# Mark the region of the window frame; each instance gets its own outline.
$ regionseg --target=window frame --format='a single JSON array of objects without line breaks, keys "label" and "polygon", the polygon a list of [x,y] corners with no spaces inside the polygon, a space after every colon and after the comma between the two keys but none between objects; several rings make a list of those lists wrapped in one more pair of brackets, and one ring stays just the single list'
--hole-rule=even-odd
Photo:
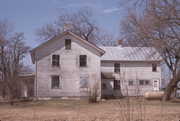
[{"label": "window frame", "polygon": [[139,80],[139,85],[143,86],[144,84],[144,80]]},{"label": "window frame", "polygon": [[[52,75],[51,78],[51,89],[60,89],[61,88],[60,83],[61,85],[61,76],[59,75]],[[57,81],[57,80],[53,80],[53,76],[54,78],[57,77],[58,77],[58,84],[57,88],[55,85],[54,87],[53,81]]]},{"label": "window frame", "polygon": [[[144,85],[150,85],[150,80],[145,80]],[[147,84],[147,82],[148,82],[148,83]]]},{"label": "window frame", "polygon": [[71,43],[72,43],[71,39],[65,39],[65,50],[71,50]]},{"label": "window frame", "polygon": [[156,63],[152,63],[152,72],[157,72],[157,64]]},{"label": "window frame", "polygon": [[[114,72],[116,73],[120,73],[120,63],[114,63]],[[118,66],[117,67],[117,65],[118,65]]]},{"label": "window frame", "polygon": [[139,85],[142,86],[149,86],[150,84],[150,80],[145,79],[147,80],[143,79],[145,80],[142,79],[140,80],[139,81]]},{"label": "window frame", "polygon": [[[52,67],[60,67],[60,55],[57,54],[53,54],[51,55],[51,65],[52,65]],[[53,56],[58,56],[58,59],[56,58],[54,61]],[[54,65],[53,62],[57,63]],[[58,64],[57,64],[58,63]]]},{"label": "window frame", "polygon": [[[87,67],[87,55],[79,55],[79,67]],[[82,58],[84,56],[85,58],[86,59],[82,60],[81,56]],[[84,63],[86,64],[81,64]],[[85,62],[82,62],[83,61]]]},{"label": "window frame", "polygon": [[158,87],[158,81],[156,80],[153,81],[153,86],[156,87]]},{"label": "window frame", "polygon": [[[88,79],[89,79],[88,75],[82,75],[84,76],[80,76],[80,88],[88,88]],[[81,85],[82,82],[84,85]]]},{"label": "window frame", "polygon": [[[133,86],[134,85],[134,81],[133,80],[129,80],[128,82],[128,86]],[[130,83],[131,82],[133,83]]]},{"label": "window frame", "polygon": [[121,89],[120,84],[120,80],[115,80],[113,81],[114,83],[114,90],[120,90]]}]

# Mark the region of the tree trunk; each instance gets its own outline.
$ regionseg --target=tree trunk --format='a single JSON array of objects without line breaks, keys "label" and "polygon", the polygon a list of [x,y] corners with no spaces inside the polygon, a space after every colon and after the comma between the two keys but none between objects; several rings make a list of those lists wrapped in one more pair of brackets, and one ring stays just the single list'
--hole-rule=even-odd
[{"label": "tree trunk", "polygon": [[2,46],[1,49],[1,61],[0,59],[1,63],[1,67],[2,66],[1,70],[2,74],[2,84],[3,82],[2,93],[4,95],[2,95],[4,99],[6,95],[6,85],[7,87],[6,83],[7,75],[6,77],[6,72],[5,59],[5,53],[4,46]]},{"label": "tree trunk", "polygon": [[175,101],[176,99],[177,88],[175,88],[173,92],[172,100]]},{"label": "tree trunk", "polygon": [[4,87],[3,88],[2,93],[2,97],[5,98],[6,93]]},{"label": "tree trunk", "polygon": [[14,105],[14,100],[12,98],[10,102],[13,107]]},{"label": "tree trunk", "polygon": [[170,99],[170,97],[172,93],[177,86],[177,84],[180,80],[180,70],[176,76],[173,76],[173,79],[171,79],[167,87],[166,88],[165,92],[164,93],[163,99],[161,100],[165,101],[169,101]]}]

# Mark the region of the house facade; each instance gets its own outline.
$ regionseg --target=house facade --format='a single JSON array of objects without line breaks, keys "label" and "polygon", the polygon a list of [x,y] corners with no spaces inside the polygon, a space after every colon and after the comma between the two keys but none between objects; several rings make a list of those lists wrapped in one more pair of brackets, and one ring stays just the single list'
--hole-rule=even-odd
[{"label": "house facade", "polygon": [[141,96],[145,94],[146,92],[151,91],[159,91],[161,83],[161,69],[160,65],[161,61],[162,61],[160,57],[157,53],[155,55],[155,51],[153,48],[145,47],[142,48],[138,47],[125,47],[120,46],[116,47],[101,47],[102,49],[106,51],[106,52],[101,58],[101,72],[103,76],[102,77],[102,95],[107,96],[111,96],[111,95],[116,97],[127,96]]},{"label": "house facade", "polygon": [[[95,80],[101,82],[100,63],[100,59],[101,55],[105,53],[103,50],[84,40],[70,31],[66,31],[57,37],[39,46],[31,51],[31,54],[33,62],[36,66],[35,83],[35,97],[75,97],[84,96],[83,89],[88,87],[83,87],[82,82],[83,84],[83,80],[88,80],[92,82]],[[96,79],[92,78],[96,77]],[[81,88],[82,85],[82,90]]]},{"label": "house facade", "polygon": [[[66,31],[58,36],[50,40],[35,48],[31,52],[32,61],[36,66],[35,72],[34,91],[34,96],[38,98],[51,97],[80,97],[87,96],[87,89],[96,82],[99,86],[98,87],[99,97],[113,95],[117,97],[126,95],[135,96],[138,94],[133,91],[140,89],[140,96],[147,91],[158,91],[161,84],[161,73],[160,64],[161,60],[156,58],[146,58],[136,59],[133,57],[138,57],[139,53],[144,51],[137,52],[137,54],[133,53],[136,51],[129,52],[130,55],[125,55],[128,53],[121,53],[128,51],[121,48],[127,48],[125,47],[98,47],[86,41],[70,31]],[[145,50],[146,52],[148,48],[147,47]],[[152,72],[152,68],[155,69]],[[128,85],[124,84],[127,83]]]}]

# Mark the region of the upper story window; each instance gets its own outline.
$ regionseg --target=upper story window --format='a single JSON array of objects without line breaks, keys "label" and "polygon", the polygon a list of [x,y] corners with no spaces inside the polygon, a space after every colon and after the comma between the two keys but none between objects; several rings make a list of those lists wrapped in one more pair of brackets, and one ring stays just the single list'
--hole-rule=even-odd
[{"label": "upper story window", "polygon": [[69,50],[70,48],[71,50],[71,39],[65,39],[65,49]]},{"label": "upper story window", "polygon": [[128,83],[129,86],[133,86],[134,85],[132,80],[129,80]]},{"label": "upper story window", "polygon": [[120,90],[120,80],[114,80],[114,90]]},{"label": "upper story window", "polygon": [[114,63],[114,72],[119,73],[120,71],[120,64],[118,63]]},{"label": "upper story window", "polygon": [[60,56],[58,55],[52,55],[52,66],[59,66],[60,64]]},{"label": "upper story window", "polygon": [[157,71],[157,64],[153,63],[152,66],[152,71],[155,72]]},{"label": "upper story window", "polygon": [[150,83],[150,81],[148,80],[139,80],[139,85],[149,85]]},{"label": "upper story window", "polygon": [[79,58],[79,63],[80,67],[86,67],[87,65],[87,55],[80,55]]},{"label": "upper story window", "polygon": [[51,85],[52,89],[60,88],[60,76],[52,76],[51,81]]}]

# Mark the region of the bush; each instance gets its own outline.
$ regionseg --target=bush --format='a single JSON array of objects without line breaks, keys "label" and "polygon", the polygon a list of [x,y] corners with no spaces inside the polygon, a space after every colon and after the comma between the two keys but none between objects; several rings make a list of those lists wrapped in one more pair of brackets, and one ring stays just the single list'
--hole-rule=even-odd
[{"label": "bush", "polygon": [[87,94],[88,98],[88,102],[91,103],[96,103],[97,101],[98,95],[99,97],[100,89],[100,84],[99,86],[100,82],[99,79],[95,78],[95,77],[97,76],[93,76],[94,78],[91,82],[92,83],[88,83]]}]

